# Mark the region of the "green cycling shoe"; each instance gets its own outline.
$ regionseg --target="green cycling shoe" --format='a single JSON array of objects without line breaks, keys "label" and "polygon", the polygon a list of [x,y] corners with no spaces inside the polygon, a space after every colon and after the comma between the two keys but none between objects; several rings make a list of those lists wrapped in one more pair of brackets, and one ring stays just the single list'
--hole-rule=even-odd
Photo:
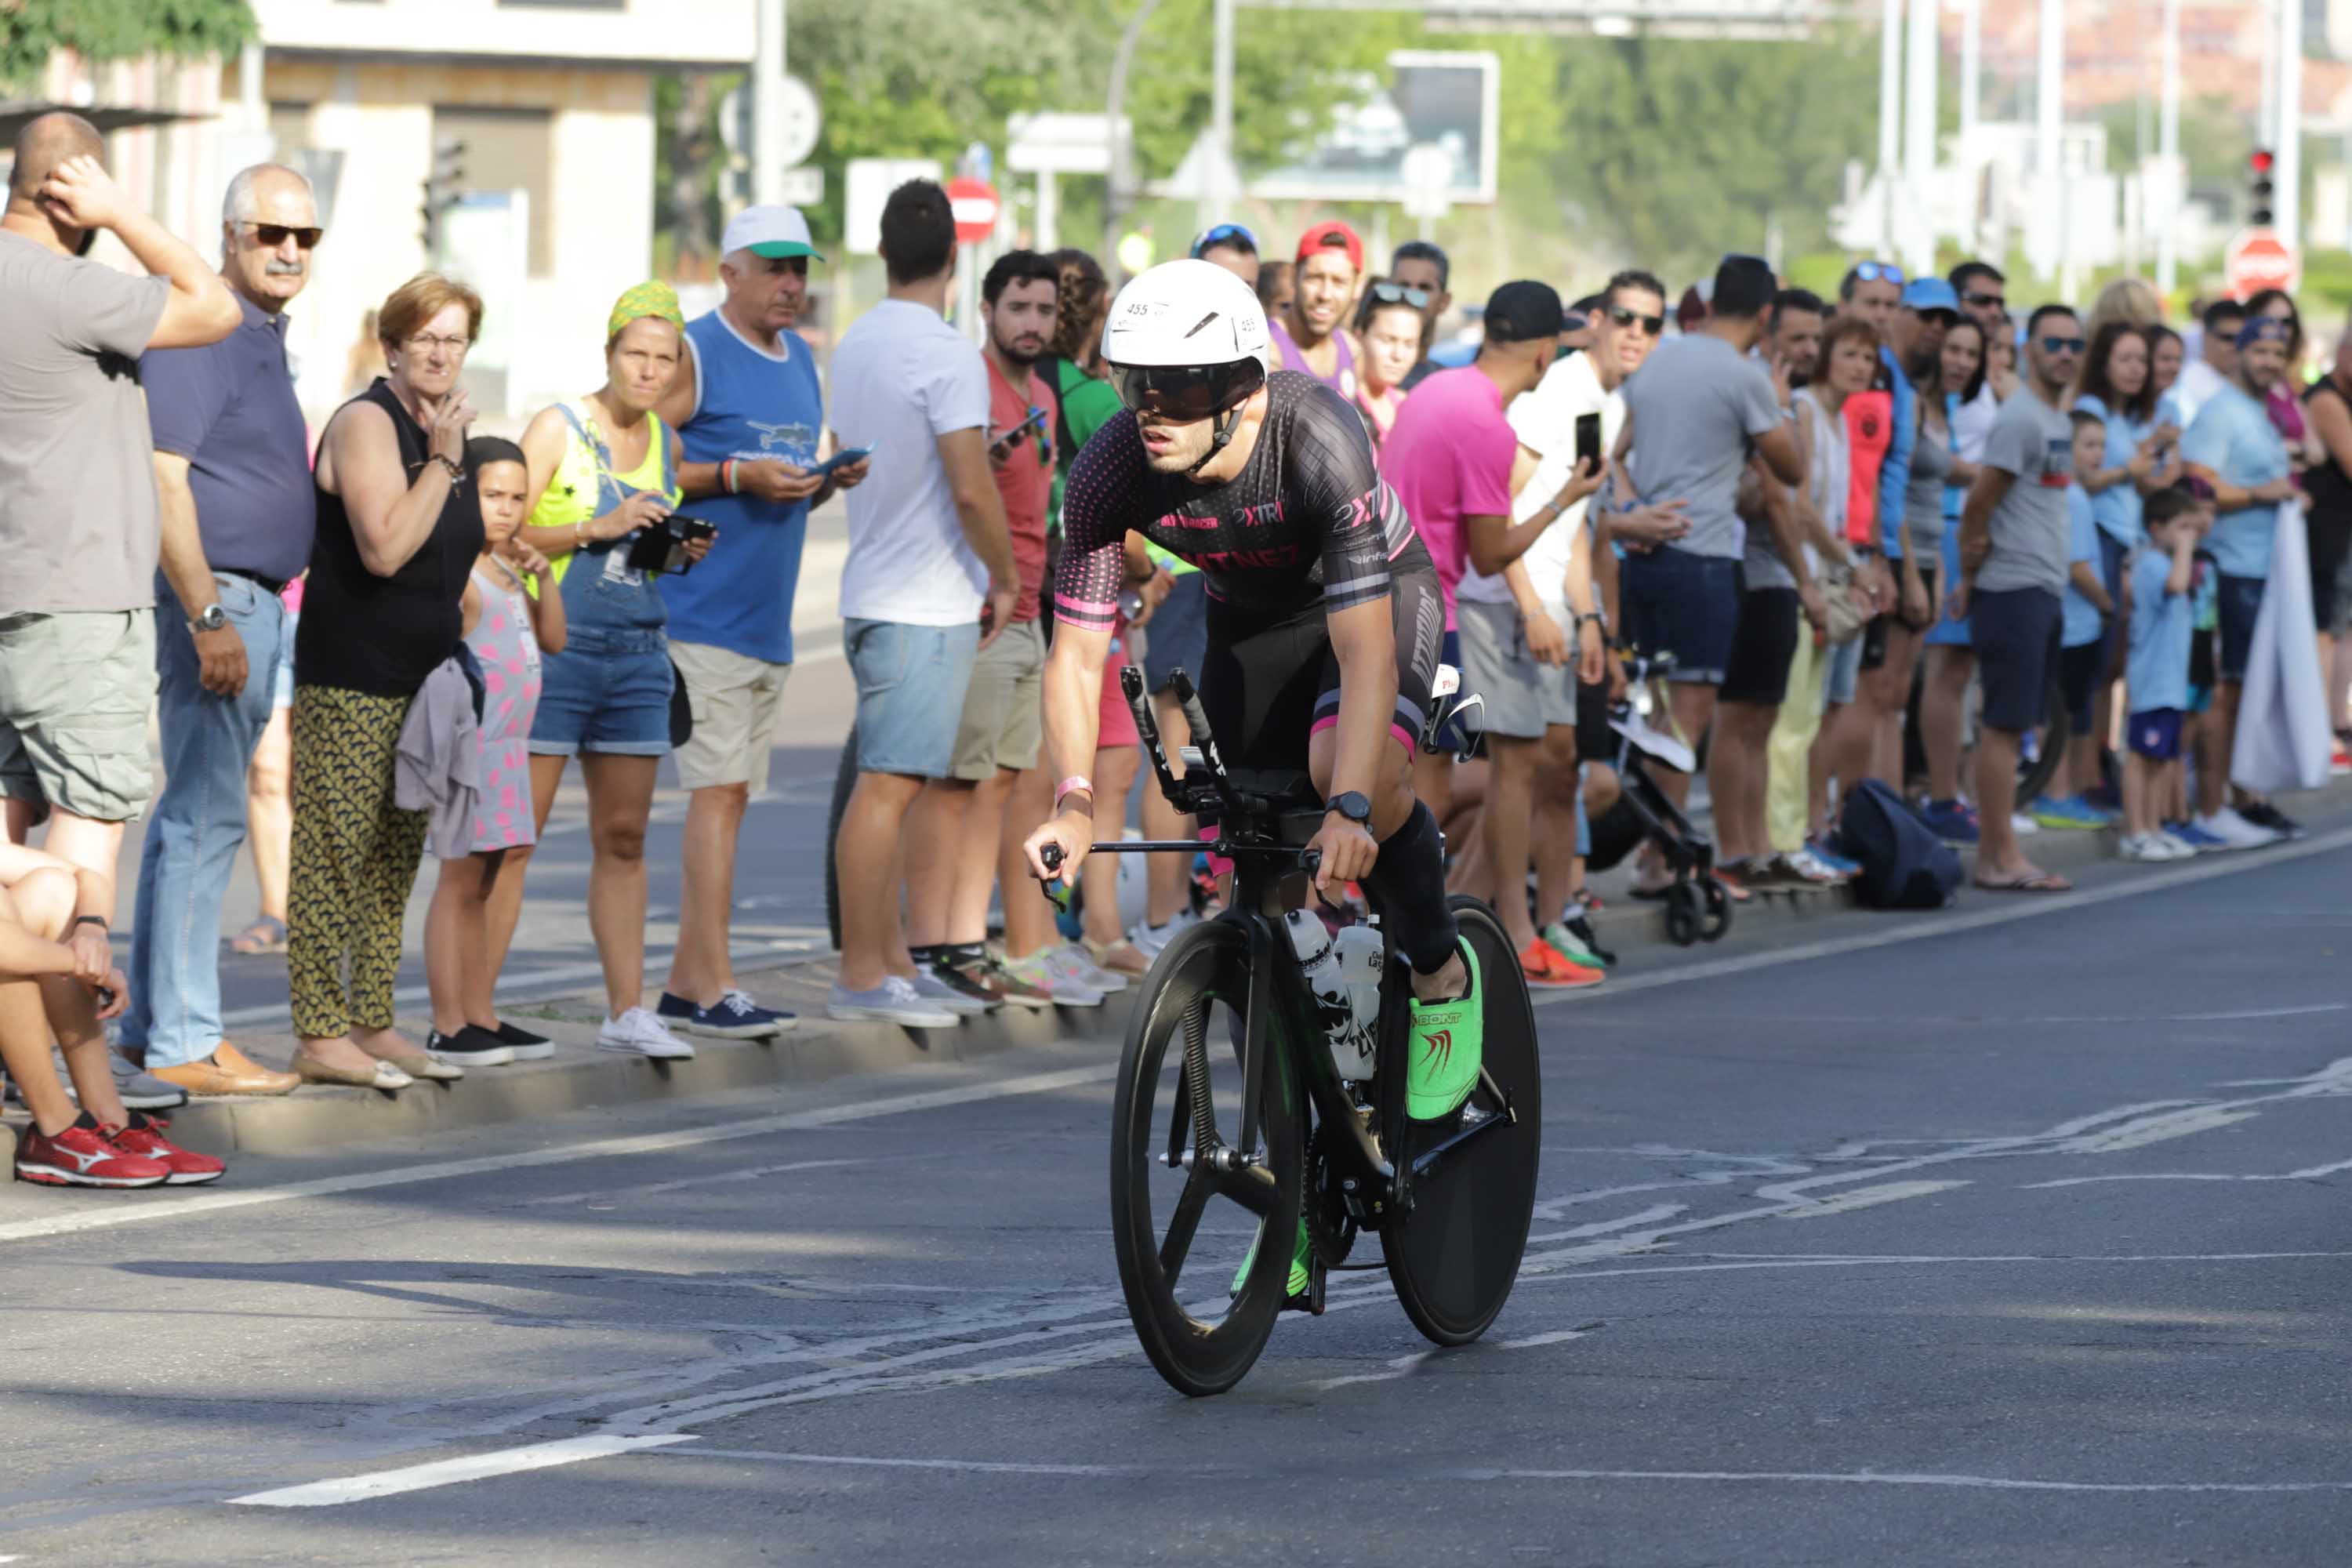
[{"label": "green cycling shoe", "polygon": [[[1286,1288],[1288,1297],[1303,1297],[1308,1293],[1311,1284],[1310,1268],[1311,1242],[1306,1221],[1302,1218],[1299,1223]],[[1263,1238],[1264,1227],[1262,1224],[1234,1279],[1230,1294],[1237,1299],[1242,1292],[1255,1261],[1259,1243]]]},{"label": "green cycling shoe", "polygon": [[1411,1032],[1406,1085],[1406,1114],[1416,1121],[1439,1120],[1458,1110],[1478,1081],[1483,1057],[1483,984],[1478,958],[1465,939],[1459,946],[1468,972],[1468,987],[1461,998],[1428,1003],[1411,1001]]}]

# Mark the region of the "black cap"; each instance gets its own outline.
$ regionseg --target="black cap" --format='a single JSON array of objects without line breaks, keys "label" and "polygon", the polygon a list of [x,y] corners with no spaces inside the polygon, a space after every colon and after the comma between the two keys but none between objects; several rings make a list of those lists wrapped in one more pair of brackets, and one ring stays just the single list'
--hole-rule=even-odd
[{"label": "black cap", "polygon": [[1549,284],[1535,280],[1517,280],[1502,285],[1490,295],[1483,320],[1486,341],[1501,343],[1528,342],[1555,336],[1564,331],[1564,314],[1559,294]]}]

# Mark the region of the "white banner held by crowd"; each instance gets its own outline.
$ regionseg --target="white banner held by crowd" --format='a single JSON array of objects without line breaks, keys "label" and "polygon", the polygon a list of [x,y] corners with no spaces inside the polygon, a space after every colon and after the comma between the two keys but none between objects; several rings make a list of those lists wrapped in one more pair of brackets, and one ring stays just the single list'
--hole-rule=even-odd
[{"label": "white banner held by crowd", "polygon": [[2305,519],[2299,500],[2279,506],[2269,574],[2250,648],[2232,753],[2231,782],[2256,793],[2319,788],[2330,779],[2332,732],[2323,677],[2318,665]]}]

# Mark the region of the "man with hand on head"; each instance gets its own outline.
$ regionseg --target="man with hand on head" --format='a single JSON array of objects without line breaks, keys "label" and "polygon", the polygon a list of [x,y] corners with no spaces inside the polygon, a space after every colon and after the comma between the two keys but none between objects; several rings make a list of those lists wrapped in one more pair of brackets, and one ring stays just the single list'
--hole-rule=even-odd
[{"label": "man with hand on head", "polygon": [[696,571],[661,581],[671,656],[685,684],[695,722],[689,741],[676,752],[680,782],[690,793],[685,829],[678,941],[657,1014],[674,1030],[718,1037],[753,1038],[775,1035],[797,1022],[793,1013],[762,1006],[735,984],[730,954],[734,861],[750,799],[765,790],[785,683],[793,661],[792,618],[809,511],[866,476],[865,461],[845,465],[822,479],[813,472],[824,416],[822,391],[810,348],[793,328],[804,303],[813,249],[805,219],[792,206],[762,205],[739,212],[722,235],[721,304],[685,327],[686,356],[656,413],[682,439],[681,483],[692,515],[717,525],[709,557]]},{"label": "man with hand on head", "polygon": [[[96,879],[76,917],[103,932],[116,913],[113,878],[124,826],[145,807],[152,785],[145,722],[157,689],[154,580],[162,548],[152,444],[138,363],[148,351],[215,344],[238,328],[244,312],[223,278],[127,198],[103,169],[100,134],[80,116],[57,111],[30,120],[17,135],[0,245],[0,792],[5,792],[5,838],[19,844],[46,818],[46,851]],[[110,230],[149,276],[132,276],[82,258],[100,230]]]},{"label": "man with hand on head", "polygon": [[155,450],[152,466],[162,513],[162,580],[157,588],[158,713],[166,782],[149,818],[138,878],[131,964],[132,997],[121,1031],[123,1053],[176,1092],[276,1096],[292,1091],[299,1078],[257,1065],[223,1037],[218,972],[222,902],[247,831],[245,778],[273,708],[277,671],[291,633],[280,593],[309,566],[317,519],[306,426],[287,362],[285,309],[304,289],[322,234],[309,181],[287,167],[263,163],[233,178],[223,207],[223,276],[238,300],[241,326],[217,344],[150,352],[141,364]]}]

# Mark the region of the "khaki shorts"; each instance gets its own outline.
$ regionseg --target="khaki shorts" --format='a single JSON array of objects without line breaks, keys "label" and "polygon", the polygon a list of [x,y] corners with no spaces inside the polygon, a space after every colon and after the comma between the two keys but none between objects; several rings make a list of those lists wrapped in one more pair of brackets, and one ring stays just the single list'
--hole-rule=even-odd
[{"label": "khaki shorts", "polygon": [[125,823],[140,816],[153,791],[146,720],[159,689],[152,610],[141,611],[36,613],[0,617],[0,793],[103,823]]},{"label": "khaki shorts", "polygon": [[976,654],[962,710],[949,776],[969,782],[986,781],[1001,769],[1020,772],[1035,766],[1042,746],[1042,674],[1046,650],[1039,624],[1030,621],[1013,625]]},{"label": "khaki shorts", "polygon": [[685,681],[693,718],[692,737],[675,752],[680,782],[688,790],[744,784],[754,796],[765,791],[784,688],[792,666],[756,659],[719,647],[671,640],[667,651]]}]

